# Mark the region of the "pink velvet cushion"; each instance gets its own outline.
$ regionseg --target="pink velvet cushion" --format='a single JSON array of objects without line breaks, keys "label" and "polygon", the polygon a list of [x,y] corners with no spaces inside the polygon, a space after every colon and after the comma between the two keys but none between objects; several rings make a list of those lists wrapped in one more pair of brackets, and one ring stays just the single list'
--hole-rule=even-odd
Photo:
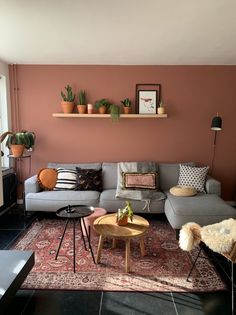
[{"label": "pink velvet cushion", "polygon": [[123,188],[126,189],[147,189],[156,190],[157,188],[157,174],[156,172],[142,173],[136,173],[124,172],[122,173],[123,179]]}]

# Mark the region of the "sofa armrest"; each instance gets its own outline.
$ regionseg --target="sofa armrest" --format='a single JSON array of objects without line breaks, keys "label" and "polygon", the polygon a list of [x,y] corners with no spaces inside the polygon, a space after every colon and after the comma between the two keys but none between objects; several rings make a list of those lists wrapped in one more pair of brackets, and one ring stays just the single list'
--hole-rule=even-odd
[{"label": "sofa armrest", "polygon": [[37,175],[35,175],[25,180],[24,185],[25,191],[25,195],[27,195],[29,193],[36,193],[40,191],[41,190],[37,180]]},{"label": "sofa armrest", "polygon": [[217,180],[211,177],[207,177],[205,184],[205,188],[207,193],[210,194],[215,194],[219,196],[221,196],[221,183]]}]

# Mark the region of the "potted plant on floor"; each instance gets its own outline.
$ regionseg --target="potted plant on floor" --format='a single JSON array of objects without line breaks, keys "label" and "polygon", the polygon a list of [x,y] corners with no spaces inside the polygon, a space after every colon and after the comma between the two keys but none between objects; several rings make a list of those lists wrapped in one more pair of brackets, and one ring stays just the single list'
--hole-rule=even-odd
[{"label": "potted plant on floor", "polygon": [[103,99],[96,101],[95,106],[96,110],[97,109],[100,114],[104,114],[109,110],[111,103],[106,99]]},{"label": "potted plant on floor", "polygon": [[126,206],[122,209],[118,209],[117,216],[117,224],[121,226],[125,225],[128,223],[128,219],[129,217],[132,222],[133,215],[134,215],[132,207],[130,202],[128,201],[126,201]]},{"label": "potted plant on floor", "polygon": [[65,113],[72,113],[74,108],[74,105],[75,95],[72,90],[72,87],[68,85],[65,87],[66,93],[66,94],[61,91],[61,95],[63,100],[61,103],[62,109],[64,114]]},{"label": "potted plant on floor", "polygon": [[78,101],[77,108],[79,113],[81,114],[85,114],[87,109],[86,100],[85,94],[85,90],[81,90],[78,95]]},{"label": "potted plant on floor", "polygon": [[25,148],[28,150],[32,149],[35,143],[35,136],[34,132],[22,130],[22,131],[14,133],[12,132],[8,132],[8,137],[6,142],[6,146],[11,150],[12,154],[14,157],[18,157],[22,156]]},{"label": "potted plant on floor", "polygon": [[125,98],[127,99],[121,100],[121,102],[123,105],[124,114],[128,114],[131,113],[131,100],[129,98]]}]

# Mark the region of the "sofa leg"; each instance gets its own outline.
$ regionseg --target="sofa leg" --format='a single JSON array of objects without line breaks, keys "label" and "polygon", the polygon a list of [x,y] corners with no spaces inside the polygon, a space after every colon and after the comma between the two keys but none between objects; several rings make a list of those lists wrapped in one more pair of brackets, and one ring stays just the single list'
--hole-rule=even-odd
[{"label": "sofa leg", "polygon": [[179,240],[179,237],[180,229],[175,229],[176,235],[176,240]]}]

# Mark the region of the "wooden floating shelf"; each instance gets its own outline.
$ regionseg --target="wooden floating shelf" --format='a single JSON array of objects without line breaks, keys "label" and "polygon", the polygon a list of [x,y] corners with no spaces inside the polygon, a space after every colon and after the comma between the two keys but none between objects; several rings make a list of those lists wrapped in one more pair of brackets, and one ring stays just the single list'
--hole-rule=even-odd
[{"label": "wooden floating shelf", "polygon": [[[53,113],[52,115],[53,117],[62,118],[108,118],[112,119],[111,118],[110,114],[83,114],[73,113],[69,114],[61,113]],[[160,118],[167,118],[167,114],[122,114],[121,113],[120,118],[130,118],[128,119],[135,118],[142,118],[146,119],[155,118],[153,119]]]}]

